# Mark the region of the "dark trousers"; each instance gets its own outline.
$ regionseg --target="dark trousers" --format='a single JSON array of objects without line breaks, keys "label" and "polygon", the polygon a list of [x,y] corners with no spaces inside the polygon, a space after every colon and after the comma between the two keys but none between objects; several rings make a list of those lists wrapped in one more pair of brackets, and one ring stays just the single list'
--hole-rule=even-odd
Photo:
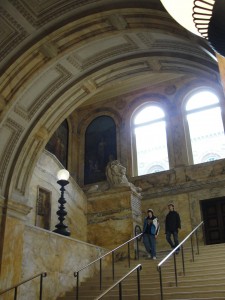
[{"label": "dark trousers", "polygon": [[[166,231],[166,239],[169,244],[170,244],[171,248],[176,248],[174,247],[178,246],[179,243],[178,238],[178,232],[176,231],[172,232],[168,231],[167,233]],[[171,236],[173,236],[173,240],[172,242]]]},{"label": "dark trousers", "polygon": [[144,233],[143,236],[143,242],[146,249],[147,253],[151,255],[152,259],[154,257],[156,257],[156,240],[154,235]]}]

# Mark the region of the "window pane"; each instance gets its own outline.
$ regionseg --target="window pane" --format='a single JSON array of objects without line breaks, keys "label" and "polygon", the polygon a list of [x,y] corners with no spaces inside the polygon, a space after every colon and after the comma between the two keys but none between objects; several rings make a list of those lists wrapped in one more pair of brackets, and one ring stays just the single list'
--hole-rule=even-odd
[{"label": "window pane", "polygon": [[221,116],[221,112],[219,107],[214,108],[195,113],[189,114],[187,116],[191,140],[192,147],[193,159],[194,163],[200,163],[205,161],[209,161],[209,157],[211,157],[210,160],[215,159],[221,158],[225,157],[225,139],[223,126]]},{"label": "window pane", "polygon": [[154,106],[150,106],[145,108],[140,112],[138,113],[134,119],[134,124],[140,124],[145,123],[151,121],[157,120],[165,117],[163,110],[158,107]]},{"label": "window pane", "polygon": [[142,175],[155,172],[169,169],[168,161],[167,146],[165,123],[165,121],[161,121],[150,125],[140,127],[135,129],[136,139],[137,160],[138,170],[138,175]]},{"label": "window pane", "polygon": [[214,104],[219,103],[219,101],[216,95],[208,91],[206,91],[198,93],[191,97],[189,101],[187,102],[186,109],[188,111],[199,108],[201,108]]}]

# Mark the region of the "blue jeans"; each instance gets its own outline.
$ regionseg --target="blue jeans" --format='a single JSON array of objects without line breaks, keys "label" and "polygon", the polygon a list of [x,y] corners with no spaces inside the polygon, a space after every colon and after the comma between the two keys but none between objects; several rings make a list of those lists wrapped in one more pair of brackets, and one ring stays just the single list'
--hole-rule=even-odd
[{"label": "blue jeans", "polygon": [[[179,243],[178,238],[178,232],[176,231],[172,232],[168,231],[167,233],[166,231],[166,239],[169,244],[170,244],[171,248],[175,248]],[[172,242],[171,235],[173,236],[173,240]]]},{"label": "blue jeans", "polygon": [[143,242],[146,250],[148,254],[151,254],[152,259],[155,255],[156,258],[156,240],[154,235],[148,234],[144,233],[146,234],[143,234]]}]

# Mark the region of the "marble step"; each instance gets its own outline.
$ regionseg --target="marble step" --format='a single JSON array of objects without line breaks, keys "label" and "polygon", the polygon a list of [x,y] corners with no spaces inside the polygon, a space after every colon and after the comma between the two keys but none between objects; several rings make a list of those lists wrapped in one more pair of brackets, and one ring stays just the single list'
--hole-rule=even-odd
[{"label": "marble step", "polygon": [[[210,265],[211,264],[204,265],[196,263],[192,263],[191,265],[185,265],[185,275],[186,277],[195,273],[195,275],[200,276],[200,275],[204,277],[205,273],[212,272],[215,274],[225,274],[225,266],[224,261],[220,261],[222,262],[218,262],[220,267],[218,271],[218,266],[214,264]],[[159,271],[158,273],[156,264],[151,270],[146,265],[142,265],[142,269],[140,272],[140,276],[144,278],[146,274],[147,275],[151,278],[159,277]],[[163,278],[166,278],[175,277],[174,268],[173,266],[169,268],[168,267],[162,268],[162,272]],[[119,279],[120,278],[127,273],[130,269],[120,268],[122,269],[117,269],[115,272],[115,280]],[[103,284],[106,281],[112,280],[112,276],[111,272],[105,271],[102,276],[102,280]],[[100,279],[98,274],[97,276],[89,280],[89,283],[96,284],[98,284]],[[177,266],[177,274],[180,276],[184,275],[183,274],[183,270],[181,266]],[[136,271],[129,276],[130,279],[135,278],[136,278]],[[85,284],[86,284],[86,282],[82,282],[81,286]]]},{"label": "marble step", "polygon": [[[195,262],[192,261],[192,255],[190,250],[185,252],[185,277],[183,273],[181,254],[176,255],[176,259],[178,276],[178,287],[175,286],[175,279],[173,261],[173,256],[162,268],[164,300],[192,300],[196,299],[201,300],[214,300],[225,299],[225,244],[220,245],[204,246],[200,246],[200,254],[194,256]],[[142,264],[142,270],[140,271],[141,287],[141,300],[160,300],[159,273],[157,269],[158,264],[167,253],[164,253],[164,256],[160,254],[157,260],[155,261],[142,257],[138,260],[131,260],[130,270],[126,260],[117,262],[115,266],[115,282],[122,277],[135,266],[140,263]],[[112,267],[108,266],[103,272],[102,285],[102,291],[99,291],[99,274],[85,282],[81,283],[79,290],[79,300],[93,300],[111,285],[113,284],[112,277]],[[122,284],[123,290],[123,300],[137,300],[137,272],[135,271],[128,278],[124,280]],[[118,286],[108,294],[101,299],[105,300],[115,300],[119,299],[119,289]],[[76,289],[66,293],[64,297],[58,298],[58,300],[65,300],[76,299]],[[212,257],[213,252],[213,259],[209,259]]]},{"label": "marble step", "polygon": [[[219,291],[221,292],[216,291],[206,292],[202,291],[198,291],[198,292],[172,293],[164,293],[163,298],[165,300],[220,300],[225,299],[225,291]],[[162,298],[161,297],[160,293],[149,293],[141,292],[141,300],[159,300]],[[138,297],[137,293],[130,295],[124,293],[121,295],[123,295],[122,299],[125,300],[136,300],[139,298]],[[94,300],[99,296],[95,296],[91,293],[87,296],[79,296],[79,300]],[[104,300],[118,300],[119,298],[119,293],[115,294],[117,295],[107,295],[102,298]],[[76,297],[72,296],[71,297],[61,298],[59,299],[65,300],[63,299],[69,300],[76,299],[74,298]]]},{"label": "marble step", "polygon": [[[207,291],[211,292],[211,290],[222,291],[224,292],[225,287],[224,282],[225,277],[218,279],[219,278],[210,279],[202,283],[201,279],[191,281],[183,279],[178,283],[178,287],[175,287],[175,282],[166,284],[168,285],[163,284],[163,289],[168,293],[172,294],[172,293],[184,293],[191,285],[191,292],[197,292],[201,291],[205,292]],[[159,288],[159,282],[157,285],[146,282],[147,283],[141,283],[141,292],[151,294],[159,294],[160,289]],[[129,282],[123,282],[122,286],[124,295],[128,295],[132,296],[136,292],[137,288],[137,282],[127,283]],[[92,297],[99,295],[101,292],[98,288],[89,286],[89,290],[83,291],[80,290],[79,295],[81,297],[88,297],[90,294],[90,290],[92,291],[91,293]],[[66,297],[69,299],[75,295],[75,289],[73,292],[67,293]],[[116,298],[118,287],[118,285],[111,294]]]}]

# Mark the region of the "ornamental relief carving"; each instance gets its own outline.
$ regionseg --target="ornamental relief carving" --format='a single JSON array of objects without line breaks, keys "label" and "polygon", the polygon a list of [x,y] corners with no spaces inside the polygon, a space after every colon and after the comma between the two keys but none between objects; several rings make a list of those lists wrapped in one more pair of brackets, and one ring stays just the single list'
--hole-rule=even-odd
[{"label": "ornamental relief carving", "polygon": [[[72,77],[71,73],[67,71],[64,67],[58,64],[55,68],[51,68],[33,83],[26,92],[21,95],[20,99],[14,109],[14,112],[24,119],[30,121],[34,115],[45,103],[45,102],[49,100],[53,94],[67,82]],[[30,96],[34,94],[29,91],[36,90],[36,97],[32,98]],[[37,86],[41,86],[41,90],[37,91]]]},{"label": "ornamental relief carving", "polygon": [[28,32],[22,26],[22,25],[17,22],[7,11],[0,7],[0,26],[1,30],[0,39],[0,61],[2,61],[5,57],[8,54],[20,43],[28,36]]},{"label": "ornamental relief carving", "polygon": [[33,0],[8,0],[21,14],[24,18],[36,28],[45,24],[62,15],[72,11],[79,7],[96,2],[96,0],[66,0],[68,1],[61,0],[55,1],[37,0],[39,1]]},{"label": "ornamental relief carving", "polygon": [[139,49],[139,46],[134,42],[130,36],[126,35],[123,36],[110,38],[110,40],[102,42],[102,40],[99,40],[92,44],[91,48],[90,45],[82,47],[73,54],[69,56],[68,61],[76,68],[80,70],[84,70],[96,64],[97,63],[116,56]]}]

